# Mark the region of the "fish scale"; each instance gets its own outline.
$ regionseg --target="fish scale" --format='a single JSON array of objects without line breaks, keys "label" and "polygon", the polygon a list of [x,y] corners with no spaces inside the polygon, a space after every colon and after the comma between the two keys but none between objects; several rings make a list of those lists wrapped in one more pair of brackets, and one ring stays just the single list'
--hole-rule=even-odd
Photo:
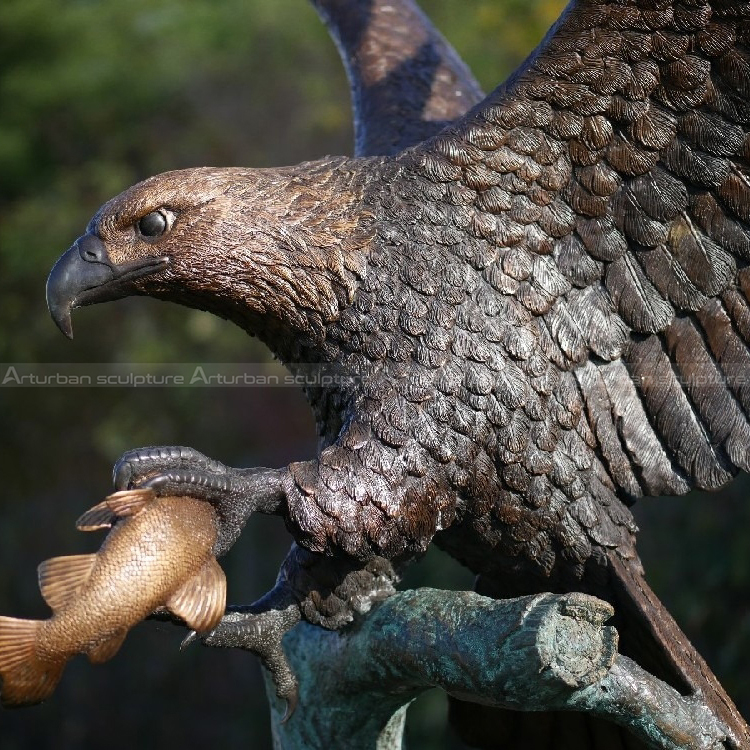
[{"label": "fish scale", "polygon": [[151,490],[134,490],[114,494],[79,518],[78,527],[84,531],[112,527],[97,554],[54,558],[39,566],[40,589],[54,613],[47,621],[24,621],[0,616],[0,698],[4,705],[22,705],[43,700],[53,691],[67,661],[77,653],[86,653],[94,664],[114,657],[129,629],[161,607],[165,607],[199,632],[212,629],[224,613],[226,594],[225,578],[212,553],[217,536],[217,514],[209,503],[189,497],[156,497]]}]

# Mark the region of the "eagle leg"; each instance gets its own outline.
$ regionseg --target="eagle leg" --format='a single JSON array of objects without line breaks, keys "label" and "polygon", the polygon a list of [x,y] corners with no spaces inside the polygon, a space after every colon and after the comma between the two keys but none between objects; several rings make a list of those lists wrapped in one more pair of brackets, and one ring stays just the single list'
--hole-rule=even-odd
[{"label": "eagle leg", "polygon": [[275,513],[281,510],[285,499],[282,486],[283,470],[260,467],[245,469],[232,468],[206,456],[193,448],[178,446],[159,446],[136,449],[126,452],[116,463],[113,472],[113,482],[116,490],[150,487],[159,495],[186,495],[212,503],[218,511],[220,528],[214,551],[217,556],[225,554],[235,542],[252,512]]}]

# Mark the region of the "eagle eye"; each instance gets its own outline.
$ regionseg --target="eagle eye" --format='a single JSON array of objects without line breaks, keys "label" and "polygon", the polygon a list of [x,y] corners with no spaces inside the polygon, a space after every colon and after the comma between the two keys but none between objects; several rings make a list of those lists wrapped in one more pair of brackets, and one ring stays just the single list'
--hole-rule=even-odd
[{"label": "eagle eye", "polygon": [[145,215],[138,221],[137,226],[139,233],[146,238],[154,238],[163,235],[169,227],[169,223],[168,218],[165,212],[161,210],[155,210]]}]

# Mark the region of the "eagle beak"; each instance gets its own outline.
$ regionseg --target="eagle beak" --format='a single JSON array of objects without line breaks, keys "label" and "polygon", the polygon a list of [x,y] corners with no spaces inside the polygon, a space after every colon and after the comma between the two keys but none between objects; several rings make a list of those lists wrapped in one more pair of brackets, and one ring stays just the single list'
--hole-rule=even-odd
[{"label": "eagle beak", "polygon": [[68,338],[73,338],[71,315],[72,308],[125,297],[133,291],[126,282],[163,269],[168,263],[168,257],[151,257],[117,265],[112,263],[102,240],[95,235],[88,233],[78,239],[59,259],[52,269],[47,281],[46,293],[48,309],[55,323]]}]

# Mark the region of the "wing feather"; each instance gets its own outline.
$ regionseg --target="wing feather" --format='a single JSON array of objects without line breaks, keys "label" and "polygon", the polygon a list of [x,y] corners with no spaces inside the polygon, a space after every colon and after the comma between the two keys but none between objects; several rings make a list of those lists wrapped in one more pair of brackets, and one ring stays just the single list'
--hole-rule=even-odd
[{"label": "wing feather", "polygon": [[462,60],[412,0],[373,0],[369,3],[350,0],[311,0],[336,42],[349,79],[354,115],[356,154],[360,156],[395,153],[436,133],[447,123],[459,116],[483,97],[481,89]]},{"label": "wing feather", "polygon": [[[468,209],[476,237],[500,249],[496,263],[488,263],[482,274],[502,294],[514,296],[537,321],[539,348],[560,369],[575,369],[588,421],[613,482],[625,496],[683,492],[691,486],[717,488],[750,464],[750,387],[744,381],[750,373],[750,278],[744,267],[750,256],[750,30],[748,5],[732,0],[702,2],[573,0],[541,45],[515,74],[461,120],[401,158],[430,179],[461,182],[477,193]],[[552,263],[564,283],[535,257]]]}]

